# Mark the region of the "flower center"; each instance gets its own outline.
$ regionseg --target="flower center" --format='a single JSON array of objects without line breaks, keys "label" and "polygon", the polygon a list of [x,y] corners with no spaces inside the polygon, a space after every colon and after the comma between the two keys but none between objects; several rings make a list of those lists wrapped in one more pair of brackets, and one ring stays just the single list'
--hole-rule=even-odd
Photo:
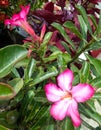
[{"label": "flower center", "polygon": [[63,99],[68,98],[72,98],[72,94],[70,92],[66,92],[62,98]]}]

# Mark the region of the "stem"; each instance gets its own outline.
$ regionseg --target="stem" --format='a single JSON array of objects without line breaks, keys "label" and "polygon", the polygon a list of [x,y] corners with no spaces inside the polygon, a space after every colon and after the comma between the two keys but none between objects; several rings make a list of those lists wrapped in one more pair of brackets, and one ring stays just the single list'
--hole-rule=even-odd
[{"label": "stem", "polygon": [[67,67],[70,67],[70,64],[76,60],[88,47],[89,49],[89,47],[95,40],[96,39],[92,39],[89,43],[85,45],[85,47],[80,50],[74,57],[69,63],[68,61]]}]

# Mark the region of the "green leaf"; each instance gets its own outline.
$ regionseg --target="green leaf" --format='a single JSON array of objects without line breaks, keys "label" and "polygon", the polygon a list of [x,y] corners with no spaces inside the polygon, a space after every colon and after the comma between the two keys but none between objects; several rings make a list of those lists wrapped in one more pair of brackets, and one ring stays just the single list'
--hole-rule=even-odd
[{"label": "green leaf", "polygon": [[86,83],[87,81],[89,76],[90,70],[90,66],[88,62],[86,60],[83,64],[80,75],[81,79],[81,81],[79,82]]},{"label": "green leaf", "polygon": [[100,101],[101,97],[101,92],[98,92],[94,94],[93,98],[95,99],[99,99]]},{"label": "green leaf", "polygon": [[0,126],[0,130],[11,130],[1,125]]},{"label": "green leaf", "polygon": [[97,30],[97,24],[96,17],[94,15],[90,14],[89,16],[93,23],[93,24]]},{"label": "green leaf", "polygon": [[52,67],[52,68],[49,72],[45,73],[41,76],[40,77],[35,79],[35,80],[31,82],[29,86],[30,86],[30,87],[39,83],[47,79],[57,75],[58,73],[57,69],[54,67]]},{"label": "green leaf", "polygon": [[80,104],[80,111],[86,116],[93,119],[94,120],[100,125],[101,125],[101,115],[96,112],[94,112],[88,108],[85,108],[87,107],[82,104]]},{"label": "green leaf", "polygon": [[38,102],[46,103],[47,101],[46,97],[45,92],[44,90],[41,90],[35,94],[34,99],[37,103]]},{"label": "green leaf", "polygon": [[[44,128],[43,126],[41,130],[54,130],[54,125],[52,124],[48,125],[45,126]],[[34,130],[34,129],[33,128],[33,130]]]},{"label": "green leaf", "polygon": [[62,53],[61,51],[56,51],[54,52],[49,56],[48,57],[43,59],[45,63],[51,61],[55,60],[56,58],[57,60],[58,55]]},{"label": "green leaf", "polygon": [[75,130],[75,129],[72,122],[70,118],[67,118],[63,121],[62,126],[62,130]]},{"label": "green leaf", "polygon": [[27,53],[27,50],[21,46],[19,45],[9,45],[11,46],[7,46],[1,49],[0,50],[0,78],[5,76],[10,73],[13,66],[19,61],[26,57]]},{"label": "green leaf", "polygon": [[90,56],[91,55],[86,55],[86,56],[89,60],[91,64],[93,64],[97,72],[97,73],[101,75],[101,61],[97,59]]},{"label": "green leaf", "polygon": [[101,88],[101,76],[97,77],[90,81],[89,83],[93,86],[97,88]]},{"label": "green leaf", "polygon": [[76,7],[82,16],[84,20],[84,22],[85,22],[90,33],[91,34],[92,34],[92,30],[90,24],[88,20],[87,14],[84,8],[85,7],[83,7],[79,5],[76,6]]},{"label": "green leaf", "polygon": [[96,50],[101,48],[101,39],[97,40],[99,41],[96,41],[90,45],[90,47],[86,50]]},{"label": "green leaf", "polygon": [[0,100],[6,100],[10,99],[15,96],[15,93],[13,89],[10,85],[0,82]]},{"label": "green leaf", "polygon": [[62,46],[63,46],[68,53],[71,54],[70,49],[67,43],[63,41],[61,41]]},{"label": "green leaf", "polygon": [[84,21],[83,17],[80,15],[78,15],[78,20],[80,24],[80,29],[84,39],[87,39],[87,29],[88,31],[86,23]]},{"label": "green leaf", "polygon": [[24,83],[22,78],[16,78],[10,81],[9,82],[9,83],[13,88],[16,93],[18,93],[21,89],[23,87]]},{"label": "green leaf", "polygon": [[25,80],[29,80],[31,77],[36,66],[36,60],[32,58],[31,58],[27,67],[25,76]]},{"label": "green leaf", "polygon": [[82,35],[78,29],[73,23],[74,22],[68,21],[67,21],[62,25],[67,28],[74,33],[81,39],[84,40]]},{"label": "green leaf", "polygon": [[58,23],[54,23],[56,22],[52,23],[52,26],[56,28],[56,29],[60,31],[61,34],[68,43],[75,49],[75,46],[71,39],[70,39],[62,25],[61,25]]}]

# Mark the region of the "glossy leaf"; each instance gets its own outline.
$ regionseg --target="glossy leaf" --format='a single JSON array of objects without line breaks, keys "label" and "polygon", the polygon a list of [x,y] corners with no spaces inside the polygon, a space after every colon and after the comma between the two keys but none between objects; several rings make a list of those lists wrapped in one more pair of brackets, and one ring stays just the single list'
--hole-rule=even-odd
[{"label": "glossy leaf", "polygon": [[0,100],[6,100],[10,99],[15,96],[15,93],[13,89],[10,85],[0,82]]},{"label": "glossy leaf", "polygon": [[1,49],[0,50],[0,78],[5,76],[10,73],[13,66],[18,62],[27,56],[27,50],[21,46],[19,45],[9,45],[11,46],[7,46]]}]

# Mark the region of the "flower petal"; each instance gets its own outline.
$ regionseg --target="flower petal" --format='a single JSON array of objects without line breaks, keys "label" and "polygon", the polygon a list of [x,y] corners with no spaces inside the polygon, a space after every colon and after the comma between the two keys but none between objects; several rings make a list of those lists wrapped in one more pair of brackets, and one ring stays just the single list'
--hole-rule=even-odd
[{"label": "flower petal", "polygon": [[63,120],[65,117],[66,116],[68,107],[70,103],[70,100],[66,99],[62,100],[61,100],[57,102],[52,105],[50,110],[50,114],[54,119],[59,120]]},{"label": "flower petal", "polygon": [[6,25],[12,24],[11,23],[12,20],[8,19],[7,19],[4,21],[5,26]]},{"label": "flower petal", "polygon": [[48,83],[45,87],[45,90],[47,98],[49,101],[54,102],[59,101],[61,98],[62,96],[63,98],[64,92],[54,84],[50,83],[49,85]]},{"label": "flower petal", "polygon": [[67,115],[70,116],[75,127],[76,127],[80,126],[81,122],[80,116],[78,110],[78,106],[77,102],[73,99],[71,104],[69,106],[67,111]]},{"label": "flower petal", "polygon": [[12,17],[12,19],[13,21],[20,20],[20,18],[19,14],[14,14]]},{"label": "flower petal", "polygon": [[29,11],[30,7],[30,5],[26,5],[28,6],[23,7],[25,6],[21,6],[22,9],[20,13],[19,14],[20,17],[24,19],[26,19],[26,17]]},{"label": "flower petal", "polygon": [[72,92],[71,92],[74,99],[78,102],[83,102],[90,99],[94,94],[95,90],[91,85],[87,84],[78,84],[78,85],[72,88]]},{"label": "flower petal", "polygon": [[72,87],[73,73],[71,70],[67,69],[61,73],[57,78],[58,84],[61,89],[65,91],[70,91]]}]

